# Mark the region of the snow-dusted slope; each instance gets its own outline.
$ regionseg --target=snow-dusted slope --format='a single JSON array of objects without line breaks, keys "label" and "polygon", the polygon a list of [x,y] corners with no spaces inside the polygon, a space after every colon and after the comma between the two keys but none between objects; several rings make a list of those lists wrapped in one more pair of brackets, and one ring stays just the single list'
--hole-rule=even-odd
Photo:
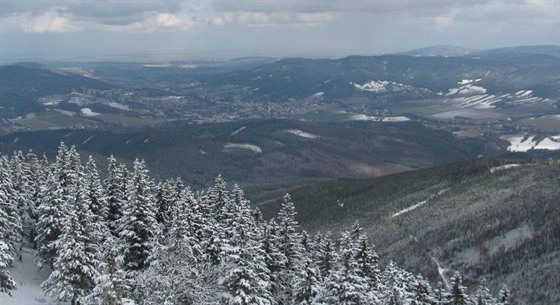
[{"label": "snow-dusted slope", "polygon": [[46,268],[39,270],[34,263],[34,250],[25,247],[23,250],[22,261],[15,261],[15,265],[9,272],[16,281],[18,285],[18,288],[12,292],[12,296],[10,296],[5,293],[0,293],[0,305],[44,305],[67,304],[67,303],[59,302],[45,295],[44,291],[40,287],[41,283],[46,280],[51,271]]}]

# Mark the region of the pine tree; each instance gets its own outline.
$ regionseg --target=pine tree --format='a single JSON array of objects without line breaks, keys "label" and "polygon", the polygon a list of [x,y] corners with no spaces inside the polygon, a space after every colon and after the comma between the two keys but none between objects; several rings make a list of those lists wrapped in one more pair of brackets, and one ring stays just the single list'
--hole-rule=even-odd
[{"label": "pine tree", "polygon": [[317,262],[321,276],[326,279],[331,273],[335,267],[337,259],[336,253],[334,247],[333,242],[330,236],[330,233],[327,233],[322,239],[320,244],[318,245],[319,249],[317,258],[318,262]]},{"label": "pine tree", "polygon": [[311,258],[307,256],[304,259],[305,263],[300,266],[300,270],[296,273],[292,287],[292,298],[293,304],[302,305],[308,305],[313,304],[314,300],[322,293],[322,289],[321,284],[319,270],[315,267]]},{"label": "pine tree", "polygon": [[230,305],[243,305],[256,304],[265,305],[274,304],[275,301],[271,293],[270,272],[266,267],[264,256],[265,256],[258,243],[251,241],[244,247],[239,249],[238,255],[230,255],[226,264],[226,268],[225,275],[221,282],[226,291],[224,302]]},{"label": "pine tree", "polygon": [[18,207],[18,203],[16,199],[18,195],[13,185],[9,162],[5,156],[0,156],[0,209],[5,213],[1,220],[4,222],[0,226],[0,240],[3,240],[8,248],[7,251],[12,258],[20,255],[20,249],[22,241],[22,221],[20,211]]},{"label": "pine tree", "polygon": [[37,258],[39,266],[46,264],[52,267],[57,254],[56,244],[64,229],[67,215],[67,203],[63,194],[63,190],[59,180],[55,180],[55,175],[48,175],[47,191],[38,209],[38,221],[36,227],[37,235],[35,239],[37,246]]},{"label": "pine tree", "polygon": [[477,290],[472,298],[472,302],[470,303],[477,305],[494,305],[495,301],[491,294],[489,289],[488,289],[486,280],[482,279]]},{"label": "pine tree", "polygon": [[[67,223],[59,240],[56,244],[57,248],[56,254],[56,258],[53,265],[53,271],[48,278],[41,286],[46,290],[48,294],[62,301],[71,301],[73,305],[78,303],[79,299],[89,294],[94,285],[94,280],[97,276],[96,267],[98,259],[95,247],[91,245],[93,244],[87,228],[89,210],[83,203],[74,204],[67,212]],[[82,200],[84,195],[76,194],[78,203]]]},{"label": "pine tree", "polygon": [[105,250],[101,260],[97,266],[98,273],[94,280],[95,285],[90,294],[81,299],[81,304],[88,305],[111,305],[132,304],[133,302],[127,297],[130,293],[132,289],[132,283],[126,277],[126,272],[122,269],[123,257],[120,252],[120,248],[111,237],[105,243]]},{"label": "pine tree", "polygon": [[105,225],[108,217],[109,210],[108,205],[104,196],[104,190],[101,183],[97,169],[97,166],[92,156],[89,156],[86,166],[85,181],[84,186],[86,189],[86,200],[88,201],[89,207],[92,212],[94,216],[94,222],[101,223],[99,224]]},{"label": "pine tree", "polygon": [[124,213],[120,221],[118,232],[123,245],[124,257],[124,266],[126,270],[133,271],[139,271],[145,269],[148,265],[148,259],[155,244],[155,240],[158,235],[158,229],[157,222],[155,218],[154,197],[151,190],[148,172],[143,161],[134,161],[134,171],[128,186],[129,200],[125,208]]},{"label": "pine tree", "polygon": [[301,242],[301,235],[297,232],[299,225],[295,219],[296,211],[290,195],[285,194],[281,209],[278,214],[280,243],[280,249],[287,258],[287,268],[292,270],[296,267],[302,251]]},{"label": "pine tree", "polygon": [[466,294],[466,289],[462,284],[462,277],[459,272],[455,272],[451,280],[451,292],[450,290],[451,298],[451,305],[467,305],[467,301],[468,297]]},{"label": "pine tree", "polygon": [[497,303],[500,305],[509,305],[510,303],[510,292],[506,285],[503,285],[501,289],[498,294]]},{"label": "pine tree", "polygon": [[[10,290],[16,289],[17,285],[7,269],[12,265],[14,260],[9,246],[3,237],[0,241],[0,292],[5,292],[10,293]],[[10,220],[7,214],[4,209],[0,209],[0,234],[4,236],[6,235],[5,231],[9,229],[9,225]],[[0,202],[4,200],[2,190],[0,190]]]},{"label": "pine tree", "polygon": [[420,275],[418,275],[412,285],[414,290],[414,295],[411,304],[414,305],[432,305],[437,303],[430,285],[428,281],[427,281]]},{"label": "pine tree", "polygon": [[117,230],[121,216],[122,218],[124,206],[127,201],[127,177],[128,172],[124,164],[118,165],[116,159],[111,155],[108,160],[109,164],[107,170],[108,176],[105,182],[106,188],[104,198],[106,202],[108,210],[107,213],[107,220],[110,231],[116,238],[118,235]]}]

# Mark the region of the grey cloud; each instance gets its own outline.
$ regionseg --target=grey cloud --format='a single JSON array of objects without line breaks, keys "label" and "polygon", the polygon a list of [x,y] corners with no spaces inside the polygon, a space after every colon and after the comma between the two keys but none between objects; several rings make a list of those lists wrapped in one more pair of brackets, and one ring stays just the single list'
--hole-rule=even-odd
[{"label": "grey cloud", "polygon": [[102,1],[84,1],[72,2],[67,6],[70,12],[77,18],[98,23],[112,25],[124,25],[142,19],[143,15],[150,12],[168,13],[172,13],[180,10],[181,6],[180,2],[171,0],[149,1],[119,0],[106,0]]}]

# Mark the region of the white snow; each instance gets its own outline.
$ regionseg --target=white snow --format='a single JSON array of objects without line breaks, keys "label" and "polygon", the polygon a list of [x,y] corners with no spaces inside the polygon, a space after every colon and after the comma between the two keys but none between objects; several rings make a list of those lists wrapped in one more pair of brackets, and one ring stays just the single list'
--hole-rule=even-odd
[{"label": "white snow", "polygon": [[81,108],[81,115],[86,116],[87,116],[91,117],[96,116],[101,114],[93,111],[89,108]]},{"label": "white snow", "polygon": [[362,85],[355,83],[351,82],[349,83],[359,90],[364,91],[378,93],[389,91],[412,90],[414,87],[407,85],[391,81],[378,81],[372,80],[372,81],[365,83]]},{"label": "white snow", "polygon": [[439,262],[434,257],[430,255],[431,259],[435,262],[436,266],[437,266],[438,272],[443,281],[444,284],[447,289],[450,289],[450,285],[448,281],[445,276],[446,269],[442,267],[441,266]]},{"label": "white snow", "polygon": [[382,117],[370,116],[363,114],[355,114],[350,117],[350,120],[359,121],[368,121],[389,122],[400,122],[409,121],[411,120],[407,117],[403,116],[387,117]]},{"label": "white snow", "polygon": [[536,149],[551,150],[560,150],[560,136],[553,136],[547,137],[542,140],[538,142],[535,140],[536,136],[530,136],[526,135],[501,136],[501,139],[511,142],[507,149],[508,151],[515,152],[526,152],[530,150]]},{"label": "white snow", "polygon": [[243,126],[238,129],[234,131],[229,135],[232,136],[236,135],[245,129],[246,129],[246,126]]},{"label": "white snow", "polygon": [[532,96],[533,92],[532,90],[521,90],[517,92],[514,94],[521,97],[528,97]]},{"label": "white snow", "polygon": [[150,140],[149,136],[148,138],[147,138],[142,142],[145,144],[149,142]]},{"label": "white snow", "polygon": [[96,136],[92,136],[88,137],[84,142],[83,140],[82,144],[85,144],[95,137]]},{"label": "white snow", "polygon": [[320,97],[324,96],[325,93],[323,92],[318,92],[314,94],[313,97]]},{"label": "white snow", "polygon": [[460,88],[451,88],[447,94],[448,95],[466,95],[481,94],[485,94],[487,90],[484,87],[471,85],[472,84],[467,84],[467,85],[459,87]]},{"label": "white snow", "polygon": [[124,110],[129,110],[129,107],[126,105],[121,104],[116,102],[110,102],[106,104],[109,106],[117,109]]},{"label": "white snow", "polygon": [[401,215],[409,212],[427,203],[427,200],[424,200],[414,205],[404,209],[392,215],[391,217],[394,218]]},{"label": "white snow", "polygon": [[12,292],[12,296],[10,296],[5,293],[0,293],[0,304],[5,305],[46,305],[67,304],[69,303],[61,303],[45,295],[44,292],[40,286],[43,281],[46,280],[50,273],[49,268],[38,269],[34,262],[34,250],[27,248],[23,248],[22,261],[16,261],[15,266],[10,269],[10,273],[18,285],[17,289]]},{"label": "white snow", "polygon": [[559,139],[556,140],[551,137],[544,139],[537,144],[534,149],[554,150],[560,150],[560,139]]},{"label": "white snow", "polygon": [[302,131],[303,130],[288,130],[286,131],[300,137],[312,139],[316,139],[320,137],[319,136],[315,134],[310,133]]},{"label": "white snow", "polygon": [[518,167],[522,165],[520,164],[505,164],[507,165],[503,165],[491,168],[490,171],[492,173],[499,171],[505,170]]},{"label": "white snow", "polygon": [[224,145],[224,149],[229,149],[234,148],[250,150],[255,153],[259,154],[262,153],[262,149],[259,146],[251,144],[233,143],[228,143]]}]

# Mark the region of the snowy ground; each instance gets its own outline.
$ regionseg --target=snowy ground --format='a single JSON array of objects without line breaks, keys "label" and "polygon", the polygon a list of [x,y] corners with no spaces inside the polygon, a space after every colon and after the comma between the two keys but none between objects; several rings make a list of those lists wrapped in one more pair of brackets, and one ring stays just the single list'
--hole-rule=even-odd
[{"label": "snowy ground", "polygon": [[50,272],[47,268],[40,270],[37,268],[34,262],[34,250],[27,248],[23,249],[22,261],[16,261],[15,265],[10,271],[11,276],[15,279],[18,285],[18,288],[12,292],[12,297],[5,293],[0,293],[0,305],[46,305],[67,304],[69,303],[60,303],[53,299],[46,296],[40,285],[48,276]]},{"label": "snowy ground", "polygon": [[523,135],[514,135],[502,136],[501,139],[511,142],[507,149],[513,152],[526,152],[530,150],[536,149],[553,150],[560,150],[560,140],[558,140],[558,136],[553,136],[545,138],[537,142],[536,139],[535,141],[536,136],[530,136],[525,134]]},{"label": "snowy ground", "polygon": [[320,137],[319,136],[315,134],[310,133],[299,130],[287,130],[287,132],[291,133],[300,137],[312,139],[316,139]]},{"label": "snowy ground", "polygon": [[241,149],[249,150],[253,152],[258,154],[262,153],[262,149],[259,146],[251,144],[232,143],[228,143],[224,145],[224,148],[225,150],[234,148]]}]

